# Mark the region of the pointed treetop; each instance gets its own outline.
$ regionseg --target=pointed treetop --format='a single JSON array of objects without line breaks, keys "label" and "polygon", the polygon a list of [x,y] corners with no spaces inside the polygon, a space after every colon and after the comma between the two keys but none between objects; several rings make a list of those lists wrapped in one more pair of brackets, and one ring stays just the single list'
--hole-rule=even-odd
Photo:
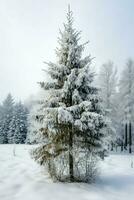
[{"label": "pointed treetop", "polygon": [[14,100],[11,94],[12,93],[8,93],[7,97],[4,99],[3,104],[9,104],[9,103],[13,104],[14,102]]},{"label": "pointed treetop", "polygon": [[67,19],[69,25],[72,25],[73,21],[73,13],[70,8],[70,3],[68,6]]}]

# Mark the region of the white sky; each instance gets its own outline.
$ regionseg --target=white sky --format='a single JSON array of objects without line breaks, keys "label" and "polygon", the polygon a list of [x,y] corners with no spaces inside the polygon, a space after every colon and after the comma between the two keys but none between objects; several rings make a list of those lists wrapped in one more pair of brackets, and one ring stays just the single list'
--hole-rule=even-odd
[{"label": "white sky", "polygon": [[26,99],[29,95],[34,94],[38,91],[37,81],[47,78],[43,74],[42,70],[45,66],[42,61],[55,61],[55,54],[54,50],[57,45],[57,40],[59,28],[62,28],[62,24],[65,20],[67,5],[70,4],[74,13],[75,25],[78,30],[82,30],[82,42],[84,41],[91,40],[86,50],[86,53],[91,53],[92,57],[96,57],[94,64],[98,69],[104,62],[110,59],[116,64],[119,70],[121,70],[125,63],[127,58],[130,57],[134,58],[134,11],[133,13],[134,4],[134,0],[66,0],[0,0],[0,102],[4,99],[8,92],[11,92],[13,96],[18,99]]}]

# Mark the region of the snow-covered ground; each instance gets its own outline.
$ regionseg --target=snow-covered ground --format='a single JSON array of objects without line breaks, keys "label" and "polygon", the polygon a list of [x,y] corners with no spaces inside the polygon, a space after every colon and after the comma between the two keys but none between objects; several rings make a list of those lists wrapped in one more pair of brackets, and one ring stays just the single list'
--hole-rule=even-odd
[{"label": "snow-covered ground", "polygon": [[16,145],[16,147],[13,145],[0,145],[0,200],[123,200],[134,199],[134,170],[133,165],[134,155],[111,155],[105,159],[105,160],[101,165],[101,173],[96,183],[92,184],[72,183],[73,184],[57,183],[52,183],[47,174],[30,158],[29,154],[29,150],[33,146],[23,145]]}]

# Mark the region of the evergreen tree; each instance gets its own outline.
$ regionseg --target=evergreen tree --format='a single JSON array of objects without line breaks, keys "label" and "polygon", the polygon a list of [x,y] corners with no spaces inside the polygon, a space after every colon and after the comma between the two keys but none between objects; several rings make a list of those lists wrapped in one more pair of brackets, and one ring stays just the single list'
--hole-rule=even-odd
[{"label": "evergreen tree", "polygon": [[91,169],[91,154],[95,159],[104,148],[104,138],[103,129],[105,125],[102,109],[100,105],[100,99],[98,95],[98,89],[92,85],[93,81],[94,75],[90,68],[91,62],[91,57],[89,56],[82,58],[82,54],[85,44],[80,45],[79,42],[80,36],[80,32],[77,32],[73,27],[73,22],[72,13],[69,8],[67,15],[67,22],[64,26],[64,31],[60,33],[59,43],[60,47],[56,51],[58,60],[56,64],[48,63],[49,68],[48,73],[51,78],[52,82],[41,82],[40,84],[43,89],[48,90],[48,94],[46,100],[41,102],[39,112],[35,116],[36,119],[42,123],[42,128],[40,128],[39,132],[44,139],[44,143],[33,151],[34,158],[41,164],[47,165],[51,176],[60,180],[64,180],[69,178],[70,181],[88,181],[89,177],[89,172]]},{"label": "evergreen tree", "polygon": [[14,108],[13,116],[9,126],[8,137],[8,142],[11,143],[21,144],[25,143],[27,132],[27,116],[28,112],[24,105],[20,102],[16,104]]},{"label": "evergreen tree", "polygon": [[1,145],[4,141],[4,137],[2,129],[2,106],[0,104],[0,143]]},{"label": "evergreen tree", "polygon": [[32,106],[30,110],[30,113],[28,117],[28,129],[26,141],[27,144],[36,144],[40,142],[41,142],[41,140],[38,134],[38,131],[41,127],[42,126],[40,122],[36,120],[35,121],[35,116],[40,106],[40,104],[38,105],[37,101],[35,101]]},{"label": "evergreen tree", "polygon": [[9,125],[11,121],[13,116],[14,102],[12,97],[11,94],[8,94],[2,105],[1,118],[0,134],[1,140],[0,142],[5,144],[8,143],[8,137]]}]

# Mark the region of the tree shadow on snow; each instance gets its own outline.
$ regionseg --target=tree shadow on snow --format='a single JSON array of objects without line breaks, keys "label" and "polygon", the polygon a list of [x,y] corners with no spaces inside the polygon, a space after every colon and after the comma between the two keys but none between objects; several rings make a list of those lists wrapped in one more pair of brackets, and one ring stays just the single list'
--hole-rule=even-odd
[{"label": "tree shadow on snow", "polygon": [[108,176],[107,176],[100,179],[100,181],[98,182],[101,187],[109,187],[117,190],[120,189],[124,189],[131,186],[134,186],[134,175],[124,175],[126,174],[122,175]]}]

